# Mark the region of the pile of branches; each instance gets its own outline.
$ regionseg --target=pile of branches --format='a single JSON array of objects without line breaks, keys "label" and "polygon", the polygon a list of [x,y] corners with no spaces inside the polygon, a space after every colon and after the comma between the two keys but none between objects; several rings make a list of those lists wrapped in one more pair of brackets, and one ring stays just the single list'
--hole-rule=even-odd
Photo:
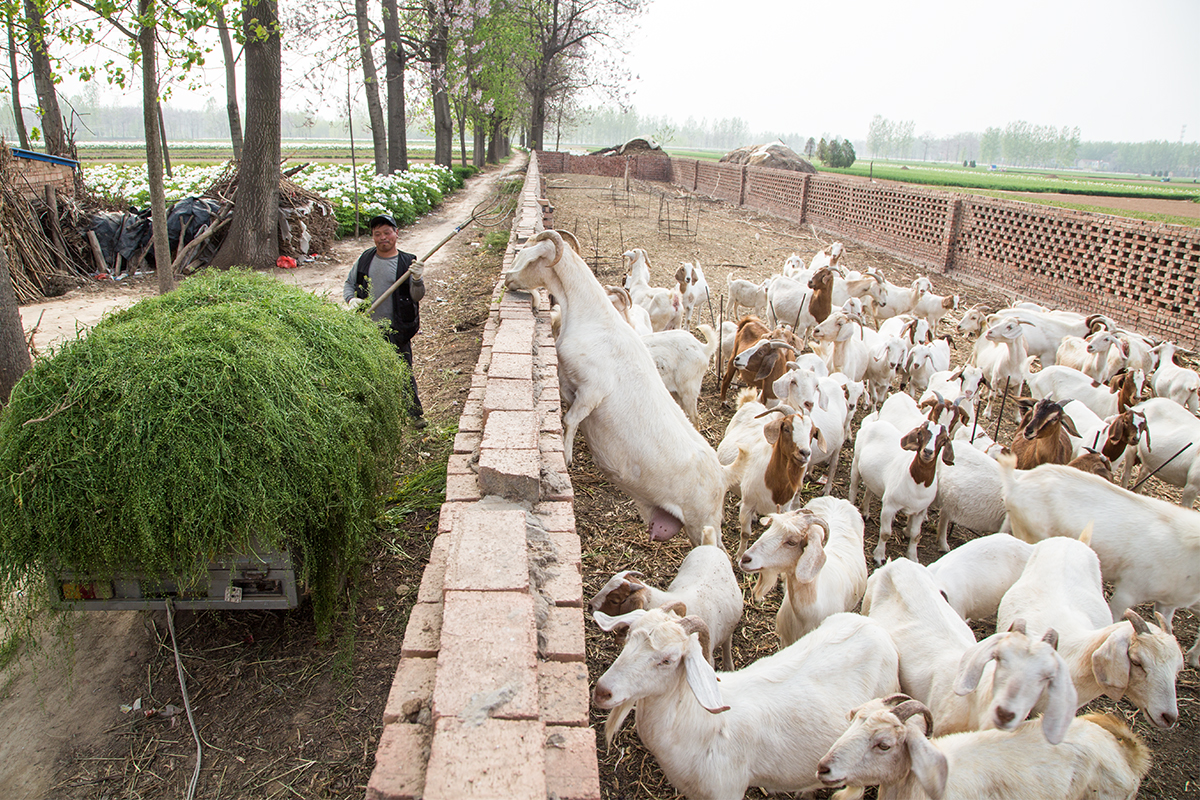
[{"label": "pile of branches", "polygon": [[[50,221],[51,211],[46,204],[26,199],[13,183],[20,179],[16,172],[11,151],[0,142],[0,243],[9,257],[11,277],[18,303],[24,304],[38,301],[46,297],[62,294],[66,288],[76,284],[86,273],[79,263],[73,248],[63,240],[59,220]],[[43,224],[43,217],[51,226],[50,230],[59,230],[59,245],[55,245]]]},{"label": "pile of branches", "polygon": [[[281,213],[280,236],[280,255],[296,256],[327,251],[335,239],[337,224],[332,203],[327,199],[292,182],[289,178],[308,165],[304,164],[293,168],[281,175],[279,186],[279,206]],[[223,199],[234,198],[239,179],[237,163],[231,163],[224,174],[205,192],[203,196]]]}]

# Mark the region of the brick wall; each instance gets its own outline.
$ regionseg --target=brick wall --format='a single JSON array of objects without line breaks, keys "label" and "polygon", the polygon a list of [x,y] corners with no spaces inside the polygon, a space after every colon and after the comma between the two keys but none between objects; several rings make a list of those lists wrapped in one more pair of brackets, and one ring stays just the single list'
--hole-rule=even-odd
[{"label": "brick wall", "polygon": [[[565,466],[555,350],[544,291],[535,310],[528,294],[506,293],[498,282],[448,469],[446,496],[434,545],[406,630],[397,670],[384,713],[384,726],[366,796],[372,800],[450,799],[600,800],[595,734],[588,724],[589,684],[584,657],[581,549],[573,514],[573,492]],[[547,211],[539,201],[543,188],[536,154],[531,158],[504,265],[510,267],[521,244],[542,228]]]},{"label": "brick wall", "polygon": [[74,197],[74,173],[71,167],[16,156],[13,160],[15,169],[12,179],[12,185],[17,194],[27,199],[44,199],[44,186],[49,185],[54,186],[60,196]]},{"label": "brick wall", "polygon": [[664,154],[644,153],[633,155],[610,155],[606,156],[594,155],[578,156],[566,153],[537,151],[536,155],[543,172],[547,173],[556,172],[588,174],[624,178],[627,163],[631,178],[667,182],[671,181],[671,168],[672,160]]}]

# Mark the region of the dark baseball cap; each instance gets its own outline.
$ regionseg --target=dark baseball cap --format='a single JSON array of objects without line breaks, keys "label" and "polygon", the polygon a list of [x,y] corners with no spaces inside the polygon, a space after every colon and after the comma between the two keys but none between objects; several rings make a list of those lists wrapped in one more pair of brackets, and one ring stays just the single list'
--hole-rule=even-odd
[{"label": "dark baseball cap", "polygon": [[388,225],[394,228],[398,229],[398,225],[393,216],[386,214],[374,216],[370,221],[369,228],[372,230],[381,225]]}]

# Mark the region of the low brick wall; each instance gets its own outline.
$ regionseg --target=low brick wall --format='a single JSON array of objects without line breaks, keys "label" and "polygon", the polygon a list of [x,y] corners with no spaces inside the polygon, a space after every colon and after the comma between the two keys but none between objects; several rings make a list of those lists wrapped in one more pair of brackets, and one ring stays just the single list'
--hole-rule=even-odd
[{"label": "low brick wall", "polygon": [[74,197],[74,172],[71,167],[22,157],[14,157],[14,170],[11,176],[13,189],[18,195],[27,199],[45,200],[44,187],[48,185],[55,188],[59,196]]},{"label": "low brick wall", "polygon": [[[812,224],[834,236],[871,246],[919,266],[1052,306],[1107,314],[1131,329],[1200,350],[1200,229],[1042,206],[1029,203],[963,195],[894,183],[876,183],[840,175],[812,174],[689,159],[670,159],[667,171],[672,185],[796,222]],[[538,154],[556,170],[605,174],[593,161],[555,158],[564,154]]]},{"label": "low brick wall", "polygon": [[[589,686],[584,650],[581,550],[573,513],[573,493],[564,461],[556,356],[544,291],[537,311],[526,294],[509,294],[497,283],[480,353],[448,466],[447,488],[436,540],[407,626],[399,664],[384,713],[384,726],[366,796],[372,800],[426,799],[599,800],[595,734],[588,724]],[[504,265],[510,267],[520,244],[543,228],[546,211],[536,155],[531,159]]]}]

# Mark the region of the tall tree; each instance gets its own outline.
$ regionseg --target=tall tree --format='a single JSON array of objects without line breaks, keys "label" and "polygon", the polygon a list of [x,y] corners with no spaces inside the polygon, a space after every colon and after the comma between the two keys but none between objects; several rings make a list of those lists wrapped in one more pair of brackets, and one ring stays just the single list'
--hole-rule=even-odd
[{"label": "tall tree", "polygon": [[242,10],[245,41],[245,74],[247,105],[245,145],[235,198],[238,212],[233,216],[228,233],[212,262],[215,267],[244,265],[261,268],[273,267],[279,255],[279,213],[281,86],[281,44],[276,0],[246,0]]},{"label": "tall tree", "polygon": [[143,109],[152,218],[152,225],[157,281],[160,294],[166,294],[174,288],[175,283],[167,227],[162,140],[160,135],[159,90],[157,76],[155,0],[139,0],[139,17],[140,27],[137,38],[142,60],[143,88]]},{"label": "tall tree", "polygon": [[21,104],[20,84],[21,76],[19,70],[17,54],[16,25],[17,9],[12,1],[3,4],[6,19],[7,41],[9,55],[10,77],[10,91],[14,120],[21,149],[29,149],[29,139],[24,120],[23,111]]},{"label": "tall tree", "polygon": [[30,57],[42,121],[42,136],[48,154],[70,157],[70,153],[57,96],[55,76],[48,48],[48,32],[41,0],[24,0],[29,38]]},{"label": "tall tree", "polygon": [[10,272],[9,260],[4,247],[0,247],[0,404],[7,404],[12,388],[32,364]]},{"label": "tall tree", "polygon": [[372,52],[372,46],[375,39],[368,14],[368,0],[355,0],[355,15],[359,56],[364,78],[364,87],[371,126],[376,174],[388,174],[388,151],[383,110],[380,97],[378,76]]},{"label": "tall tree", "polygon": [[219,0],[213,6],[219,36],[222,48],[226,81],[226,107],[234,161],[241,161],[243,147],[243,135],[236,88],[236,60],[233,50],[229,27],[224,12],[224,4]]},{"label": "tall tree", "polygon": [[391,174],[408,170],[405,106],[405,73],[407,56],[402,38],[397,0],[382,0],[385,50],[385,78],[387,93],[387,150],[388,170]]},{"label": "tall tree", "polygon": [[435,146],[434,164],[449,166],[452,161],[453,120],[448,92],[448,74],[450,46],[450,22],[453,17],[453,0],[427,0],[426,7],[428,30],[426,46],[434,120]]}]

